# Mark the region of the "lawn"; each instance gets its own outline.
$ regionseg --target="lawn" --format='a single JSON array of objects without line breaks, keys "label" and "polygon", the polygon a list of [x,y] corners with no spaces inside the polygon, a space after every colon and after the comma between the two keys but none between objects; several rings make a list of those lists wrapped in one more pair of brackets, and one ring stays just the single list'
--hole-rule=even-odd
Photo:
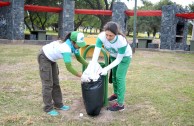
[{"label": "lawn", "polygon": [[[19,126],[23,125],[44,126],[88,125],[87,126],[95,125],[102,126],[106,125],[119,126],[117,125],[126,126],[187,126],[194,126],[194,54],[184,53],[178,53],[170,51],[166,52],[136,50],[130,67],[128,71],[127,78],[125,104],[125,110],[121,112],[112,112],[105,110],[106,107],[102,108],[100,115],[96,117],[89,117],[86,113],[83,103],[80,78],[71,75],[66,69],[62,60],[58,61],[60,72],[60,83],[62,90],[64,103],[72,108],[69,111],[61,112],[60,116],[55,117],[51,117],[43,112],[42,109],[43,105],[41,93],[41,82],[39,76],[37,60],[37,55],[41,46],[39,45],[28,45],[0,44],[0,114],[0,125],[5,126]],[[73,58],[73,65],[77,70],[81,72],[81,65]],[[112,94],[112,84],[108,84],[108,95]],[[83,117],[78,116],[83,112]]]}]

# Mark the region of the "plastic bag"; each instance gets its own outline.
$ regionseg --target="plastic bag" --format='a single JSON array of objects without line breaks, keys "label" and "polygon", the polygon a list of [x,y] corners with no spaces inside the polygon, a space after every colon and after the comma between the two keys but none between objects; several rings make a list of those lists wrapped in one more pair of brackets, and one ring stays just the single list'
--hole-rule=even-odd
[{"label": "plastic bag", "polygon": [[100,76],[97,81],[87,82],[82,82],[82,86],[81,84],[82,90],[82,95],[86,111],[88,115],[95,116],[99,115],[100,112],[103,105],[104,93],[104,76]]},{"label": "plastic bag", "polygon": [[[85,78],[89,78],[90,80],[97,81],[100,76],[100,73],[102,69],[101,65],[97,62],[94,62],[90,61],[87,68],[86,69],[83,73],[82,76]],[[82,80],[86,80],[88,79],[84,79]]]}]

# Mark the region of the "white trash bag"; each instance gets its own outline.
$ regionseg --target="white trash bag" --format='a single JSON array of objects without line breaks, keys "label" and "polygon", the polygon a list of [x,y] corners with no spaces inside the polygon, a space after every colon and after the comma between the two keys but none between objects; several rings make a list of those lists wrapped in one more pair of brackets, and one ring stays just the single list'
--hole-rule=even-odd
[{"label": "white trash bag", "polygon": [[101,65],[97,62],[94,62],[90,61],[87,67],[83,73],[81,79],[82,82],[84,82],[97,81],[100,76],[100,74],[102,69]]}]

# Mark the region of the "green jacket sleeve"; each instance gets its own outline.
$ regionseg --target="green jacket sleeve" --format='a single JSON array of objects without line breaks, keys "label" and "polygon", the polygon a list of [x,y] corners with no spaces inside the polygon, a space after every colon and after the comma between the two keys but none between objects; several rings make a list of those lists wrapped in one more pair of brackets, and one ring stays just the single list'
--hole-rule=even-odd
[{"label": "green jacket sleeve", "polygon": [[78,73],[72,66],[71,61],[72,61],[71,57],[71,53],[62,53],[64,62],[65,62],[66,67],[69,72],[76,76],[78,75]]},{"label": "green jacket sleeve", "polygon": [[96,41],[96,46],[100,48],[102,48],[102,42],[98,37]]},{"label": "green jacket sleeve", "polygon": [[71,73],[76,76],[78,75],[78,72],[72,67],[71,63],[65,63],[67,70]]},{"label": "green jacket sleeve", "polygon": [[78,61],[85,66],[89,65],[88,64],[88,63],[83,57],[79,55],[75,55],[75,56],[77,60]]}]

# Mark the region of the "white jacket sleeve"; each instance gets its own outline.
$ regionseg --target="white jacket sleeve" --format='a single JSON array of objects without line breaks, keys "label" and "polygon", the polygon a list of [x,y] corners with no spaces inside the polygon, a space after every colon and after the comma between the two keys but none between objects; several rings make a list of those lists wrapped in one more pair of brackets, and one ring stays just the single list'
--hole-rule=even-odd
[{"label": "white jacket sleeve", "polygon": [[110,64],[106,67],[104,68],[108,71],[118,65],[122,60],[124,56],[123,54],[117,54],[117,56],[115,60]]},{"label": "white jacket sleeve", "polygon": [[92,58],[92,62],[97,62],[98,60],[98,58],[100,54],[101,48],[97,47],[95,47],[94,52]]}]

